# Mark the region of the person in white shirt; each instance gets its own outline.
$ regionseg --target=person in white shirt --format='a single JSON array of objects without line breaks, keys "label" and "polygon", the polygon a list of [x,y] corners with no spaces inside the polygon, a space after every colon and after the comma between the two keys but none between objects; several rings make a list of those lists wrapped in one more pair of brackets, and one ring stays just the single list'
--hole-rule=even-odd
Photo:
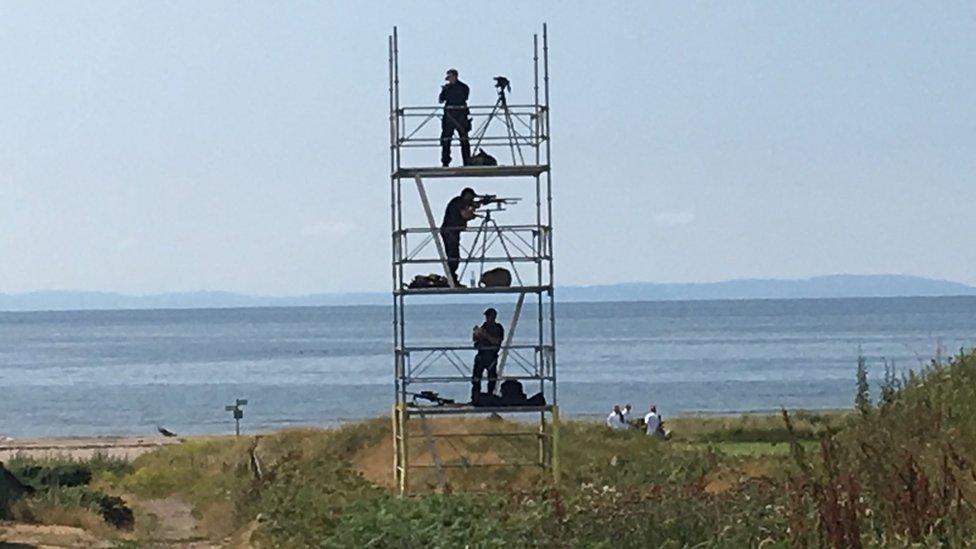
[{"label": "person in white shirt", "polygon": [[614,405],[613,410],[607,418],[606,421],[606,425],[612,430],[619,430],[626,429],[628,426],[624,418],[624,416],[619,405]]},{"label": "person in white shirt", "polygon": [[657,412],[656,406],[652,404],[649,409],[649,413],[645,415],[646,434],[664,438],[664,432],[662,428],[662,418]]},{"label": "person in white shirt", "polygon": [[623,416],[624,423],[629,426],[632,419],[631,411],[633,406],[628,402],[624,407],[622,414]]}]

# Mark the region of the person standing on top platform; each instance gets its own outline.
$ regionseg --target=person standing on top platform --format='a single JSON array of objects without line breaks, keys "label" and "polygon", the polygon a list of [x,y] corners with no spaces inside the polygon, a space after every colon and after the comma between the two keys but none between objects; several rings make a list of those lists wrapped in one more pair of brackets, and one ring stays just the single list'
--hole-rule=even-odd
[{"label": "person standing on top platform", "polygon": [[468,165],[470,161],[470,146],[468,137],[471,127],[470,113],[467,104],[469,93],[469,87],[458,79],[458,71],[454,69],[448,69],[445,80],[449,83],[443,85],[439,97],[439,102],[444,104],[444,114],[442,118],[441,143],[442,152],[441,157],[442,167],[449,167],[451,160],[451,143],[454,133],[457,132],[460,142],[463,165]]},{"label": "person standing on top platform", "polygon": [[479,327],[473,329],[472,339],[477,350],[474,362],[472,381],[472,402],[481,391],[481,380],[486,369],[488,377],[488,394],[493,394],[497,380],[497,365],[500,349],[504,339],[504,329],[502,325],[496,322],[497,312],[494,308],[489,308],[484,311],[486,321]]},{"label": "person standing on top platform", "polygon": [[460,262],[460,241],[461,233],[466,227],[468,222],[475,217],[475,210],[477,206],[475,199],[477,195],[472,188],[464,188],[460,195],[453,198],[447,205],[440,230],[448,263],[449,270],[455,286],[461,287],[457,272]]}]

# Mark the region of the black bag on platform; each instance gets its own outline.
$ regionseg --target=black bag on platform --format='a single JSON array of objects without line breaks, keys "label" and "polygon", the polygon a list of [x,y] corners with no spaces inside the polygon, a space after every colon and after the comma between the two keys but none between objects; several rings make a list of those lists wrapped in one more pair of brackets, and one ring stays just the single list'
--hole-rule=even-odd
[{"label": "black bag on platform", "polygon": [[502,406],[502,399],[490,393],[476,393],[472,395],[472,405],[476,407],[497,407]]},{"label": "black bag on platform", "polygon": [[500,387],[501,391],[501,399],[504,406],[517,406],[526,405],[527,399],[522,384],[517,380],[510,379],[503,382]]},{"label": "black bag on platform", "polygon": [[473,166],[497,166],[497,160],[482,149],[479,149],[477,153],[470,158],[468,165]]},{"label": "black bag on platform", "polygon": [[526,404],[528,406],[546,406],[546,400],[544,394],[540,392],[527,399]]},{"label": "black bag on platform", "polygon": [[412,281],[406,286],[411,289],[428,288],[436,288],[447,287],[449,286],[449,282],[447,278],[441,275],[433,274],[427,275],[416,275]]},{"label": "black bag on platform", "polygon": [[510,287],[512,282],[512,273],[505,268],[499,267],[484,272],[481,276],[480,281],[480,287]]}]

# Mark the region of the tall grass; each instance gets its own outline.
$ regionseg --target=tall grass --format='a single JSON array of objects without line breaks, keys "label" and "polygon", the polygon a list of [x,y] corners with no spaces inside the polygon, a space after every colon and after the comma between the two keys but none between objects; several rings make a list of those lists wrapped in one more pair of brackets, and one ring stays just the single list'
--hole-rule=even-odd
[{"label": "tall grass", "polygon": [[[460,547],[828,547],[971,546],[976,543],[976,355],[962,354],[947,363],[934,363],[921,372],[897,377],[889,365],[876,402],[871,400],[867,362],[859,361],[854,377],[855,409],[846,413],[786,412],[782,418],[767,416],[677,418],[668,422],[675,435],[669,443],[635,432],[612,432],[597,424],[570,422],[563,425],[561,447],[562,480],[558,485],[541,475],[512,477],[472,468],[451,479],[451,493],[399,498],[390,489],[367,481],[359,471],[361,456],[378,455],[382,462],[391,457],[389,419],[379,419],[330,431],[294,430],[242,439],[191,440],[144,455],[134,462],[132,472],[116,477],[115,487],[148,497],[177,496],[193,504],[211,538],[222,539],[236,530],[251,532],[253,543],[275,547]],[[467,443],[463,450],[490,453],[501,460],[525,457],[501,443],[486,446],[483,441]],[[783,448],[778,452],[728,452],[728,448]]]},{"label": "tall grass", "polygon": [[795,469],[790,481],[793,541],[805,545],[821,543],[834,547],[933,545],[967,547],[976,544],[976,378],[976,353],[963,353],[946,363],[934,362],[922,371],[896,378],[887,365],[878,403],[869,400],[863,364],[858,373],[858,418],[840,431],[829,430],[822,435],[819,456],[807,456],[798,448],[793,454]]},{"label": "tall grass", "polygon": [[104,493],[89,485],[97,478],[119,478],[132,471],[131,464],[124,460],[99,454],[87,459],[78,459],[62,456],[39,458],[17,455],[5,462],[5,468],[32,491],[12,505],[10,511],[11,517],[21,521],[82,527],[86,529],[104,533],[115,528],[129,530],[133,525],[133,514],[121,498]]}]

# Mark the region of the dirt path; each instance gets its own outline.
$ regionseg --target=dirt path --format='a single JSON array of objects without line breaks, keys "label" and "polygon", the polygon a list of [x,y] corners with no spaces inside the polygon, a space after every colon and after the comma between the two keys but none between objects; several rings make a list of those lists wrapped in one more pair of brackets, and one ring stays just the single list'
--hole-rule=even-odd
[{"label": "dirt path", "polygon": [[53,525],[39,525],[5,522],[0,522],[0,547],[25,548],[104,548],[113,546],[111,542],[98,539],[84,530],[72,527]]},{"label": "dirt path", "polygon": [[192,512],[192,506],[175,498],[163,498],[146,500],[134,500],[130,503],[134,509],[145,515],[149,522],[138,529],[141,538],[151,547],[174,546],[199,549],[217,547],[200,535],[197,528],[197,521]]},{"label": "dirt path", "polygon": [[[211,543],[198,533],[196,520],[193,515],[191,505],[174,498],[131,500],[130,505],[140,514],[135,533],[120,534],[119,539],[136,539],[140,547],[175,547],[195,549],[208,549],[221,546]],[[56,525],[41,525],[5,522],[0,522],[0,548],[12,547],[53,548],[106,548],[115,546],[115,540],[102,539],[80,528]]]}]

